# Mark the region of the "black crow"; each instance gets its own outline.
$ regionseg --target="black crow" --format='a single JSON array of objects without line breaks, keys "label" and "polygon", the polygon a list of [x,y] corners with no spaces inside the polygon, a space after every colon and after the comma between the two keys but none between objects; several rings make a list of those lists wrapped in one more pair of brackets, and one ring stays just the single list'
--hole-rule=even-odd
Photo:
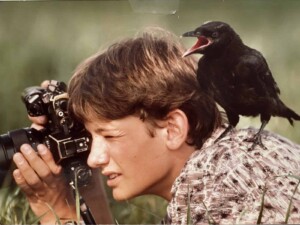
[{"label": "black crow", "polygon": [[197,53],[203,54],[198,63],[197,78],[201,88],[214,98],[217,103],[224,109],[228,117],[229,125],[217,140],[222,138],[234,127],[239,123],[239,115],[248,116],[256,116],[260,115],[261,125],[260,129],[251,141],[253,141],[252,149],[258,144],[263,147],[260,135],[262,131],[272,116],[277,116],[287,118],[292,126],[294,120],[300,120],[300,116],[284,104],[279,97],[280,91],[274,79],[266,61],[262,54],[258,51],[245,45],[237,33],[226,23],[217,21],[214,21],[205,23],[193,31],[187,32],[182,35],[184,37],[196,37],[198,40],[194,46],[185,52],[184,56],[186,56]]}]

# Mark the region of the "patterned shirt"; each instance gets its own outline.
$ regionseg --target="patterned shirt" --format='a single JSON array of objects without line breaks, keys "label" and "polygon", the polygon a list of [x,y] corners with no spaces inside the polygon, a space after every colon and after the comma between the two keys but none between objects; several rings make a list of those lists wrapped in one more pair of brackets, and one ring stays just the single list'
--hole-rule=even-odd
[{"label": "patterned shirt", "polygon": [[277,224],[284,223],[286,219],[288,224],[300,223],[300,187],[298,187],[300,179],[300,146],[295,144],[283,137],[267,131],[263,131],[262,136],[262,141],[266,149],[257,146],[252,150],[250,150],[252,143],[244,140],[252,137],[256,134],[257,130],[253,128],[243,129],[239,130],[235,129],[222,139],[215,143],[216,138],[224,131],[224,128],[219,128],[211,138],[207,140],[201,149],[194,152],[186,163],[183,169],[173,185],[171,192],[173,197],[169,204],[167,210],[170,224],[255,224],[259,223]]}]

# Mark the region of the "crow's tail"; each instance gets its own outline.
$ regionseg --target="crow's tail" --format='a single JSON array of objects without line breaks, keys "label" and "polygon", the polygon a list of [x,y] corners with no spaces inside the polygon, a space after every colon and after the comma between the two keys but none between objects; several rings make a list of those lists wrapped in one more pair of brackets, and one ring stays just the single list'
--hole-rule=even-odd
[{"label": "crow's tail", "polygon": [[279,108],[278,113],[279,116],[284,117],[288,119],[291,125],[293,125],[294,120],[300,120],[300,115],[299,115],[291,109],[286,106],[285,105],[282,101],[280,101],[281,105]]}]

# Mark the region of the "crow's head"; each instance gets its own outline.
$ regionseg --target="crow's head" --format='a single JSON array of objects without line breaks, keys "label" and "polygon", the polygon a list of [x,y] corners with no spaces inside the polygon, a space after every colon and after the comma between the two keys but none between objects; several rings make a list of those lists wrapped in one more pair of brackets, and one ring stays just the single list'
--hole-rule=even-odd
[{"label": "crow's head", "polygon": [[223,22],[215,21],[207,22],[197,28],[193,31],[187,32],[182,35],[184,37],[197,37],[198,39],[195,45],[189,49],[184,53],[183,57],[196,53],[205,54],[216,54],[221,53],[223,49],[230,44],[233,39],[240,38],[231,27],[227,24]]}]

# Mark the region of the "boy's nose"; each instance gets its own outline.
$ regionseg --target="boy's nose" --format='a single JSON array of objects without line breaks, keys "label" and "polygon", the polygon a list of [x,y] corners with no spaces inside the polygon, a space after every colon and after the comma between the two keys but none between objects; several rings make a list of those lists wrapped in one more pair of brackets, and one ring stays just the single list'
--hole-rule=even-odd
[{"label": "boy's nose", "polygon": [[103,144],[99,143],[93,143],[92,142],[91,151],[88,157],[87,164],[92,168],[101,168],[107,164],[109,163],[110,158],[107,150]]},{"label": "boy's nose", "polygon": [[102,153],[98,155],[92,154],[90,152],[89,158],[88,156],[87,164],[92,168],[101,168],[107,164],[108,164],[109,160],[109,155],[105,152]]}]

